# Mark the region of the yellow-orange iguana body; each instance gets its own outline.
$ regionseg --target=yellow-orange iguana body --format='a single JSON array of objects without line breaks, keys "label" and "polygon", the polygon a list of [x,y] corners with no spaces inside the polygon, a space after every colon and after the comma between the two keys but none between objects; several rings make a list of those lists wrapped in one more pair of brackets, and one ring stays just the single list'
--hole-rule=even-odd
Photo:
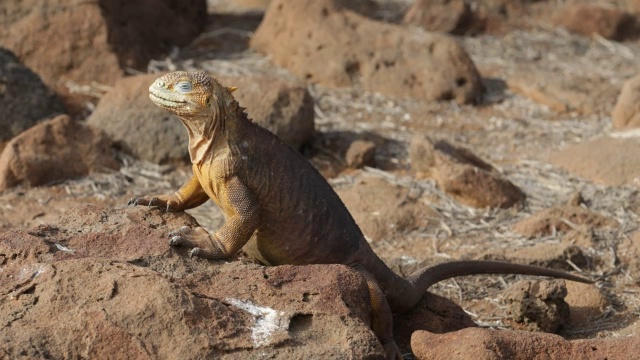
[{"label": "yellow-orange iguana body", "polygon": [[199,206],[211,198],[222,210],[227,220],[217,232],[211,234],[201,228],[182,228],[171,234],[170,244],[191,247],[191,254],[211,259],[223,259],[237,252],[254,236],[255,246],[262,261],[270,265],[291,264],[344,264],[352,267],[363,275],[369,287],[372,310],[372,327],[390,359],[402,359],[392,336],[392,313],[401,313],[413,307],[421,298],[428,287],[435,283],[451,277],[472,274],[507,273],[549,276],[584,282],[591,281],[561,271],[503,262],[479,261],[454,261],[422,269],[405,279],[391,271],[370,247],[348,210],[329,184],[304,157],[273,134],[250,121],[231,93],[235,88],[224,87],[204,72],[174,72],[158,78],[150,87],[150,98],[157,105],[178,115],[189,133],[189,151],[193,168],[193,177],[174,194],[130,199],[130,204],[162,207],[169,211],[180,211]]}]

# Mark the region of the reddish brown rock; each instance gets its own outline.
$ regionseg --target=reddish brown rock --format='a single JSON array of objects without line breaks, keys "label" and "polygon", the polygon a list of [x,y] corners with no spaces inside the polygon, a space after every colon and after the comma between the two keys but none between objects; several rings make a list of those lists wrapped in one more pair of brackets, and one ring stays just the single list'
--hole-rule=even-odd
[{"label": "reddish brown rock", "polygon": [[206,19],[206,0],[147,0],[131,2],[118,0],[90,1],[58,0],[5,0],[0,6],[0,12],[3,25],[0,29],[0,43],[14,52],[23,63],[31,68],[42,77],[45,83],[56,88],[61,87],[68,81],[84,84],[95,82],[111,84],[124,75],[125,68],[145,69],[149,60],[167,51],[171,45],[185,46],[201,31]]},{"label": "reddish brown rock", "polygon": [[341,87],[361,84],[364,89],[399,97],[412,97],[425,100],[455,100],[460,103],[476,102],[483,90],[478,72],[467,53],[455,39],[447,36],[407,29],[395,25],[373,21],[341,7],[333,0],[302,0],[292,1],[276,0],[271,3],[263,21],[251,40],[251,47],[272,57],[275,63],[290,70],[298,76],[308,81],[334,87]]},{"label": "reddish brown rock", "polygon": [[549,235],[555,231],[560,232],[566,232],[572,229],[576,225],[584,225],[593,229],[603,227],[615,227],[619,225],[617,221],[580,206],[564,205],[561,205],[542,210],[518,222],[513,226],[513,230],[518,233],[528,237],[536,237]]},{"label": "reddish brown rock", "polygon": [[564,280],[535,280],[537,281],[526,280],[511,285],[505,292],[504,296],[508,311],[509,317],[508,322],[516,329],[521,330],[549,332],[554,333],[558,331],[564,324],[568,323],[570,316],[570,310],[569,306],[564,299],[567,295],[567,290]]},{"label": "reddish brown rock", "polygon": [[590,320],[600,317],[611,303],[599,287],[594,284],[586,284],[569,281],[566,282],[567,294],[565,300],[570,307],[570,322],[573,327],[578,327],[588,324]]},{"label": "reddish brown rock", "polygon": [[42,122],[19,135],[9,142],[0,156],[0,191],[20,184],[28,186],[36,186],[86,175],[92,172],[107,171],[119,168],[119,164],[115,159],[110,140],[104,133],[82,123],[71,120],[67,115],[62,115],[53,119]]},{"label": "reddish brown rock", "polygon": [[612,114],[613,127],[617,129],[627,129],[640,127],[640,75],[637,75],[625,82],[619,95]]},{"label": "reddish brown rock", "polygon": [[174,115],[158,107],[149,100],[148,88],[159,75],[155,74],[128,77],[120,80],[101,99],[92,115],[88,118],[87,123],[92,126],[101,129],[108,134],[117,146],[126,152],[139,158],[156,163],[165,163],[171,161],[188,159],[188,152],[187,147],[188,137],[184,127],[179,119]]},{"label": "reddish brown rock", "polygon": [[572,32],[588,36],[596,34],[608,39],[620,41],[636,37],[638,34],[638,25],[636,19],[630,14],[619,9],[594,5],[577,3],[569,5],[559,12],[554,18],[556,25],[563,27]]},{"label": "reddish brown rock", "polygon": [[459,330],[464,328],[477,326],[466,312],[458,305],[443,297],[427,292],[423,298],[414,308],[403,314],[398,314],[394,316],[394,336],[399,346],[403,353],[411,351],[410,346],[411,335],[416,331],[423,330],[435,333],[444,333]]},{"label": "reddish brown rock", "polygon": [[0,259],[5,259],[0,274],[0,354],[10,359],[18,356],[37,357],[44,353],[53,358],[75,357],[110,358],[115,354],[120,358],[253,358],[257,356],[305,358],[383,358],[383,350],[370,329],[368,290],[362,277],[352,269],[341,265],[285,266],[267,268],[239,261],[227,263],[190,259],[186,249],[168,247],[167,233],[184,225],[194,226],[196,222],[188,215],[143,208],[108,209],[86,206],[62,215],[54,224],[40,226],[28,231],[16,231],[0,234]]},{"label": "reddish brown rock", "polygon": [[512,206],[521,204],[525,199],[525,194],[518,188],[501,175],[491,166],[467,149],[454,146],[443,141],[433,141],[423,135],[416,135],[412,140],[409,151],[413,169],[423,175],[435,179],[441,189],[461,203],[478,208],[493,207],[507,208]]},{"label": "reddish brown rock", "polygon": [[[96,109],[87,122],[91,125],[103,130],[125,151],[139,158],[156,163],[162,163],[188,159],[187,146],[188,140],[187,133],[178,117],[154,105],[148,98],[148,87],[161,74],[148,74],[129,77],[118,81],[110,91],[102,97]],[[314,131],[314,119],[313,100],[305,87],[295,81],[270,75],[258,75],[254,76],[225,76],[218,79],[225,85],[239,87],[233,94],[242,106],[247,107],[247,113],[251,119],[278,135],[291,145],[298,148],[310,139]]]},{"label": "reddish brown rock", "polygon": [[[0,234],[0,259],[4,259],[0,274],[0,356],[11,358],[18,356],[36,357],[44,353],[53,358],[90,356],[97,359],[117,357],[122,358],[253,358],[263,356],[274,358],[384,358],[384,351],[370,328],[369,292],[364,280],[355,270],[343,265],[319,265],[264,267],[248,262],[241,256],[226,262],[189,258],[188,249],[169,247],[167,234],[178,227],[198,225],[187,213],[167,213],[161,210],[135,207],[112,209],[86,205],[67,212],[51,224],[38,226],[28,231],[13,231]],[[457,330],[474,324],[461,308],[444,298],[429,294],[412,311],[395,317],[398,341],[407,350],[411,331],[419,329],[440,332]],[[89,343],[79,342],[77,338],[88,339]]]},{"label": "reddish brown rock", "polygon": [[604,136],[569,146],[550,155],[549,160],[550,162],[567,170],[574,174],[599,184],[614,186],[618,186],[626,184],[636,184],[640,176],[640,159],[637,155],[640,151],[640,139],[636,136],[625,136],[621,133],[619,137]]},{"label": "reddish brown rock", "polygon": [[629,354],[637,354],[640,350],[640,338],[635,336],[619,339],[596,339],[568,341],[557,335],[541,333],[531,333],[523,331],[497,330],[470,328],[444,334],[435,334],[424,331],[417,331],[412,335],[411,346],[417,360],[475,360],[479,359],[494,360],[558,360],[571,359],[600,360],[604,359],[615,360],[629,359]]}]

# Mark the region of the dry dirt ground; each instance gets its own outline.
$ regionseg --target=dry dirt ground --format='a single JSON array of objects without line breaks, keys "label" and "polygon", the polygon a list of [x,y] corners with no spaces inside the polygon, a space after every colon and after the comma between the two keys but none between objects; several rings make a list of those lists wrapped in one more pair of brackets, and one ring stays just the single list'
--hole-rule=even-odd
[{"label": "dry dirt ground", "polygon": [[[619,89],[639,68],[640,42],[617,43],[598,37],[589,38],[533,23],[529,31],[514,30],[502,37],[486,35],[460,38],[481,73],[488,91],[480,105],[458,105],[453,102],[423,102],[368,93],[356,88],[335,89],[313,84],[310,89],[315,100],[316,139],[305,151],[340,193],[352,190],[355,183],[383,181],[405,190],[406,197],[387,209],[371,210],[366,204],[354,209],[356,218],[375,218],[384,227],[399,226],[370,241],[374,250],[397,271],[408,272],[420,264],[445,259],[509,257],[544,264],[559,258],[564,261],[563,251],[572,245],[579,245],[585,261],[580,264],[565,261],[566,269],[584,267],[584,272],[595,276],[607,302],[603,311],[574,326],[565,327],[561,335],[571,338],[616,337],[631,333],[640,316],[640,275],[626,270],[640,268],[640,259],[628,256],[630,237],[637,228],[640,209],[637,183],[620,186],[597,185],[550,164],[549,158],[558,150],[612,131],[610,115]],[[85,202],[122,208],[133,195],[173,192],[189,176],[190,168],[179,164],[160,166],[122,156],[123,168],[118,172],[99,174],[46,187],[14,189],[0,194],[0,231],[29,228],[52,221],[61,213]],[[416,177],[410,169],[408,145],[414,133],[423,133],[466,146],[494,166],[528,195],[522,209],[475,209],[458,204],[438,189],[433,181]],[[268,58],[248,50],[246,44],[260,17],[255,15],[243,17],[216,15],[216,22],[191,47],[177,50],[166,58],[151,61],[149,72],[201,69],[234,73],[264,73],[284,71],[275,67]],[[503,295],[506,288],[520,278],[513,276],[480,276],[453,279],[437,284],[431,291],[456,301],[483,327],[511,328]],[[578,191],[588,208],[618,221],[617,228],[593,229],[572,226],[571,237],[558,231],[533,240],[514,232],[513,225],[541,210],[567,203]],[[344,171],[335,143],[354,137],[377,138],[376,168]],[[525,95],[524,84],[543,90],[559,83],[577,105],[575,110],[559,112]],[[411,201],[434,210],[422,213],[423,218],[387,224],[384,217],[399,210],[404,201]],[[222,216],[212,202],[190,211],[204,227],[215,229],[222,223]],[[373,188],[361,202],[373,202],[381,195]],[[584,94],[600,94],[584,102],[579,97]],[[561,82],[568,78],[572,79],[569,85]]]}]

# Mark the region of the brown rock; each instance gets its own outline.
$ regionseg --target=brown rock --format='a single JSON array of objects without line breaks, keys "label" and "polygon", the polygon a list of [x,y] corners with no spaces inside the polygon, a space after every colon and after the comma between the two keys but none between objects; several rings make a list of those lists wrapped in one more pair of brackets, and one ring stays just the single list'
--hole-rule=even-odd
[{"label": "brown rock", "polygon": [[368,290],[362,277],[352,269],[341,265],[286,266],[266,268],[237,261],[229,263],[190,259],[186,249],[168,247],[167,232],[184,225],[194,226],[191,216],[144,208],[106,209],[86,206],[65,214],[55,223],[30,230],[0,234],[0,258],[5,259],[0,274],[0,354],[6,358],[48,356],[54,358],[76,357],[107,358],[252,358],[265,356],[272,358],[383,358],[383,350],[370,329]]},{"label": "brown rock", "polygon": [[640,350],[640,337],[635,336],[621,339],[593,339],[568,341],[557,335],[542,333],[531,333],[523,331],[495,330],[475,328],[469,328],[458,331],[444,334],[433,334],[426,331],[417,331],[412,335],[411,346],[417,360],[469,360],[473,359],[494,360],[560,360],[569,359],[600,360],[604,359],[615,360],[629,359],[629,354],[637,354]]},{"label": "brown rock", "polygon": [[565,324],[569,321],[570,313],[569,306],[564,300],[567,294],[567,290],[564,280],[540,280],[532,281],[528,280],[515,283],[506,290],[504,296],[508,309],[509,321],[514,328],[521,330],[550,332],[555,333]]},{"label": "brown rock", "polygon": [[440,34],[418,32],[414,29],[406,29],[395,25],[374,21],[342,8],[333,0],[301,0],[293,1],[275,0],[271,4],[262,23],[251,40],[251,47],[272,57],[275,63],[290,70],[298,76],[312,82],[335,87],[351,86],[360,83],[364,89],[400,97],[412,97],[425,100],[455,100],[460,103],[474,102],[480,97],[482,90],[479,74],[465,50],[452,38]]},{"label": "brown rock", "polygon": [[461,147],[457,147],[443,141],[435,142],[423,135],[416,135],[412,140],[409,151],[413,169],[429,177],[434,178],[441,189],[461,203],[478,208],[491,207],[506,208],[523,203],[525,194],[496,171],[488,164],[467,149]]},{"label": "brown rock", "polygon": [[345,157],[345,161],[347,165],[352,168],[361,168],[365,166],[371,167],[375,166],[375,151],[376,147],[374,142],[365,140],[357,140],[352,142],[346,152]]},{"label": "brown rock", "polygon": [[[148,87],[161,74],[149,74],[129,77],[118,81],[108,93],[102,97],[96,109],[87,122],[91,125],[104,130],[121,148],[139,158],[158,163],[188,159],[187,146],[188,140],[187,133],[178,117],[154,105],[148,98]],[[314,118],[313,101],[306,88],[294,81],[267,75],[251,76],[221,77],[220,81],[226,85],[240,88],[234,93],[241,106],[246,106],[249,117],[259,124],[274,132],[290,144],[298,148],[312,137],[314,130]]]},{"label": "brown rock", "polygon": [[468,165],[448,164],[442,164],[439,166],[439,170],[435,178],[439,186],[447,193],[453,197],[458,201],[469,206],[480,208],[492,207],[505,208],[521,205],[525,199],[525,194],[508,180],[504,178],[496,172],[487,172]]},{"label": "brown rock", "polygon": [[597,138],[569,146],[550,155],[549,160],[553,164],[561,167],[577,175],[599,184],[614,186],[636,183],[640,177],[640,159],[637,155],[640,151],[640,138],[632,136],[627,138],[623,137],[616,138],[607,136]]},{"label": "brown rock", "polygon": [[561,205],[542,210],[516,223],[513,227],[513,231],[528,237],[534,237],[550,235],[555,231],[562,232],[566,232],[573,229],[574,225],[585,225],[590,228],[615,227],[619,225],[615,220],[580,206],[564,205]]},{"label": "brown rock", "polygon": [[416,331],[423,330],[435,333],[444,333],[459,330],[464,328],[477,326],[466,312],[458,305],[443,297],[427,292],[421,301],[412,309],[402,314],[398,314],[394,316],[394,336],[397,340],[397,343],[403,353],[410,351],[410,343],[411,335]]},{"label": "brown rock", "polygon": [[581,75],[571,74],[560,74],[538,69],[529,65],[524,65],[507,78],[507,85],[512,91],[548,108],[552,111],[560,113],[574,112],[580,114],[603,114],[611,111],[611,105],[617,95],[618,89],[609,83],[607,79],[596,74],[585,74]]},{"label": "brown rock", "polygon": [[563,27],[572,32],[588,36],[596,34],[608,39],[620,41],[636,37],[638,34],[638,25],[634,17],[630,14],[619,9],[579,3],[569,5],[559,12],[554,19],[556,25]]},{"label": "brown rock", "polygon": [[[406,188],[391,184],[383,179],[375,177],[359,178],[353,185],[346,187],[337,187],[336,191],[349,210],[367,238],[373,241],[386,240],[414,229],[426,227],[429,223],[427,218],[438,218],[437,212],[418,201],[419,194],[412,193]],[[370,195],[376,192],[376,196]]]},{"label": "brown rock", "polygon": [[182,0],[146,0],[131,2],[115,0],[77,2],[72,0],[5,0],[0,7],[2,25],[0,29],[0,43],[15,52],[19,59],[42,77],[45,83],[56,88],[63,86],[68,81],[84,84],[94,81],[110,85],[123,75],[126,68],[145,69],[149,60],[170,49],[166,45],[185,46],[201,31],[206,19],[206,0]]},{"label": "brown rock", "polygon": [[[254,358],[261,355],[276,358],[383,358],[383,350],[370,329],[368,289],[362,277],[355,271],[343,265],[320,265],[264,267],[242,261],[218,262],[188,258],[188,249],[169,247],[166,234],[176,228],[198,225],[187,213],[169,213],[156,209],[138,208],[110,209],[87,205],[65,213],[52,224],[39,226],[27,231],[14,231],[0,234],[0,258],[5,259],[0,276],[0,299],[7,298],[0,304],[0,354],[10,359],[20,354],[33,357],[46,352],[52,357],[76,357],[90,353],[92,358],[208,358]],[[410,333],[416,329],[444,332],[475,325],[459,306],[439,296],[427,294],[417,306],[408,313],[395,316],[396,339],[407,352]],[[89,343],[77,342],[78,338],[88,339]]]},{"label": "brown rock", "polygon": [[625,82],[615,105],[612,115],[613,127],[617,129],[627,129],[640,127],[640,74],[630,79]]},{"label": "brown rock", "polygon": [[120,80],[101,99],[92,115],[88,118],[87,123],[92,126],[101,129],[108,134],[117,146],[136,157],[156,163],[165,163],[171,161],[188,159],[188,152],[187,148],[188,136],[180,120],[174,115],[157,107],[149,99],[148,88],[159,75],[155,74],[128,77]]},{"label": "brown rock", "polygon": [[58,97],[43,84],[39,76],[21,64],[12,52],[0,47],[0,142],[10,139],[14,136],[32,126],[38,121],[64,111],[62,103]]},{"label": "brown rock", "polygon": [[0,156],[0,191],[21,184],[28,186],[36,186],[86,175],[91,172],[118,169],[119,165],[113,154],[110,141],[105,134],[98,130],[81,123],[72,120],[66,115],[62,115],[53,119],[42,122],[19,135],[10,141]]},{"label": "brown rock", "polygon": [[610,303],[600,289],[595,284],[586,284],[569,281],[566,282],[567,294],[565,300],[569,305],[571,310],[570,319],[571,324],[575,327],[585,324],[591,319],[601,316]]}]

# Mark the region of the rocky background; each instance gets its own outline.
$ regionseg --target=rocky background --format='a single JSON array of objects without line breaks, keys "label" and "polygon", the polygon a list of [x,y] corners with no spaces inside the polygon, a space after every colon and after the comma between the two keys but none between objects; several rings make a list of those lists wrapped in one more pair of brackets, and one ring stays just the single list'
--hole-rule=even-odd
[{"label": "rocky background", "polygon": [[228,261],[190,260],[183,250],[168,248],[167,232],[196,222],[215,230],[224,219],[211,202],[183,214],[167,214],[156,209],[125,207],[131,196],[174,192],[189,175],[185,132],[178,120],[149,102],[146,89],[161,72],[204,69],[238,90],[234,93],[252,118],[298,148],[326,176],[353,214],[375,251],[397,272],[407,275],[419,267],[448,259],[498,259],[574,271],[597,280],[595,285],[512,276],[481,276],[452,279],[435,285],[415,310],[395,317],[395,335],[406,359],[627,359],[640,351],[640,233],[638,229],[640,161],[640,0],[484,0],[136,0],[5,0],[0,3],[0,323],[0,358],[186,358],[383,358],[383,350],[369,329],[370,315],[365,284],[357,274],[342,265],[263,267],[240,255]]}]

